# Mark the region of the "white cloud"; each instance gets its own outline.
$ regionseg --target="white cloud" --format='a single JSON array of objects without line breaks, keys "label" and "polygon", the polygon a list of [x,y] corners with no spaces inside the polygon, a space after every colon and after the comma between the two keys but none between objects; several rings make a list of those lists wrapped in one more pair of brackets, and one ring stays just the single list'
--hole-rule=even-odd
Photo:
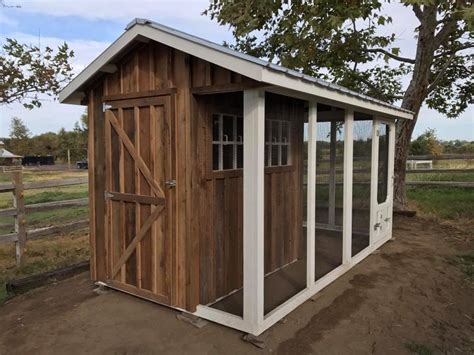
[{"label": "white cloud", "polygon": [[6,107],[2,106],[0,109],[0,137],[4,137],[9,135],[10,121],[12,117],[20,117],[33,134],[37,134],[50,131],[57,132],[62,126],[68,130],[72,129],[75,122],[78,121],[81,115],[85,110],[84,106],[60,104],[58,101],[42,101],[42,108],[30,110],[25,109],[22,105],[17,103]]},{"label": "white cloud", "polygon": [[0,24],[4,25],[17,26],[18,22],[8,17],[2,12],[0,12]]},{"label": "white cloud", "polygon": [[209,4],[209,0],[138,0],[134,1],[126,0],[87,0],[75,1],[53,0],[16,0],[22,7],[23,11],[54,16],[77,16],[92,20],[129,20],[134,17],[155,18],[163,18],[186,19],[193,21],[199,21],[199,15]]}]

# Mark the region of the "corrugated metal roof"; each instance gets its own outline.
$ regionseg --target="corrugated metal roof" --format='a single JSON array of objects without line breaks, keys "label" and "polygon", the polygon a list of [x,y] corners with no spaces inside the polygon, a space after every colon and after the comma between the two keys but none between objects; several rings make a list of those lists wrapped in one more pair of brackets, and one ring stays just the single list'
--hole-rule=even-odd
[{"label": "corrugated metal roof", "polygon": [[0,148],[0,158],[20,158],[23,156],[16,155],[3,148]]},{"label": "corrugated metal roof", "polygon": [[142,25],[146,25],[167,33],[212,49],[264,67],[274,71],[283,73],[289,77],[312,83],[318,86],[339,92],[351,96],[400,111],[413,114],[413,112],[374,98],[348,89],[342,86],[331,83],[321,79],[306,75],[294,70],[269,62],[247,54],[236,51],[222,45],[217,44],[208,40],[183,32],[147,19],[140,18],[136,18],[126,26],[127,31],[137,24]]}]

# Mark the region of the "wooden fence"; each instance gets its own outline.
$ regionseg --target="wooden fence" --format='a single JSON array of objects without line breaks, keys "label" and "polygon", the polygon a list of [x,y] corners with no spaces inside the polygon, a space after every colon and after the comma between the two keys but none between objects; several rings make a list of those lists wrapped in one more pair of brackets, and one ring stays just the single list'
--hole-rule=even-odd
[{"label": "wooden fence", "polygon": [[[14,232],[6,234],[0,235],[0,244],[11,243],[16,243],[16,258],[18,266],[23,263],[27,240],[34,240],[87,227],[89,223],[88,220],[81,220],[74,222],[35,229],[27,229],[27,213],[72,207],[88,206],[88,198],[84,198],[26,205],[24,201],[24,191],[29,190],[68,186],[83,184],[89,183],[87,178],[79,178],[47,181],[43,182],[37,182],[23,183],[22,170],[9,172],[12,174],[12,183],[0,184],[0,193],[13,193],[13,208],[0,209],[0,216],[10,216],[14,217]],[[474,182],[436,181],[408,181],[407,186],[431,186],[464,187],[474,188]],[[473,168],[465,169],[420,169],[408,170],[406,174],[419,173],[459,173],[474,172]],[[369,172],[371,169],[354,169],[354,173],[360,173]],[[328,174],[329,170],[325,171],[319,170],[318,174]],[[451,155],[448,159],[455,159]]]},{"label": "wooden fence", "polygon": [[75,230],[87,227],[89,223],[88,220],[81,220],[74,222],[35,229],[27,230],[27,220],[26,216],[27,212],[36,212],[71,207],[88,206],[88,198],[84,198],[26,205],[24,199],[24,191],[29,190],[68,186],[83,184],[89,183],[87,178],[79,178],[47,181],[43,182],[39,182],[23,183],[22,171],[15,171],[10,174],[12,174],[12,182],[0,185],[0,193],[13,193],[13,208],[0,209],[0,216],[12,216],[14,219],[14,232],[6,234],[0,235],[0,244],[9,243],[16,243],[16,261],[19,266],[23,264],[27,240],[32,240],[39,239],[56,234],[65,233]]}]

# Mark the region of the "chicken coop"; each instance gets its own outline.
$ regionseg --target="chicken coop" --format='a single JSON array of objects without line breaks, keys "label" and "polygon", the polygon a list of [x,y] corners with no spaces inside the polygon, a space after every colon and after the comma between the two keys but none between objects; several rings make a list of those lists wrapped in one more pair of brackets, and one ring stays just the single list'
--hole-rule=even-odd
[{"label": "chicken coop", "polygon": [[257,336],[346,272],[391,238],[392,222],[395,121],[414,118],[411,112],[347,89],[235,51],[148,20],[134,19],[120,37],[65,87],[59,96],[62,103],[87,106],[89,121],[89,176],[91,271],[92,279],[108,286]]}]

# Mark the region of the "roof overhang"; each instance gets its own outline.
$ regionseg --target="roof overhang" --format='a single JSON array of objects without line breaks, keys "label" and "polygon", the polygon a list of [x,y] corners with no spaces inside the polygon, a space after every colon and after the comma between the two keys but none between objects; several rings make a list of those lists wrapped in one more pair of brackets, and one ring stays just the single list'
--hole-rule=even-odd
[{"label": "roof overhang", "polygon": [[136,19],[127,26],[127,30],[62,90],[59,95],[60,103],[80,104],[85,95],[83,90],[98,74],[110,72],[112,63],[133,43],[137,41],[142,42],[144,38],[158,42],[255,80],[269,85],[309,100],[314,99],[333,104],[342,107],[347,107],[383,117],[394,118],[413,119],[413,113],[381,101],[324,81],[304,75],[299,73],[229,49],[216,44],[147,20]]}]

